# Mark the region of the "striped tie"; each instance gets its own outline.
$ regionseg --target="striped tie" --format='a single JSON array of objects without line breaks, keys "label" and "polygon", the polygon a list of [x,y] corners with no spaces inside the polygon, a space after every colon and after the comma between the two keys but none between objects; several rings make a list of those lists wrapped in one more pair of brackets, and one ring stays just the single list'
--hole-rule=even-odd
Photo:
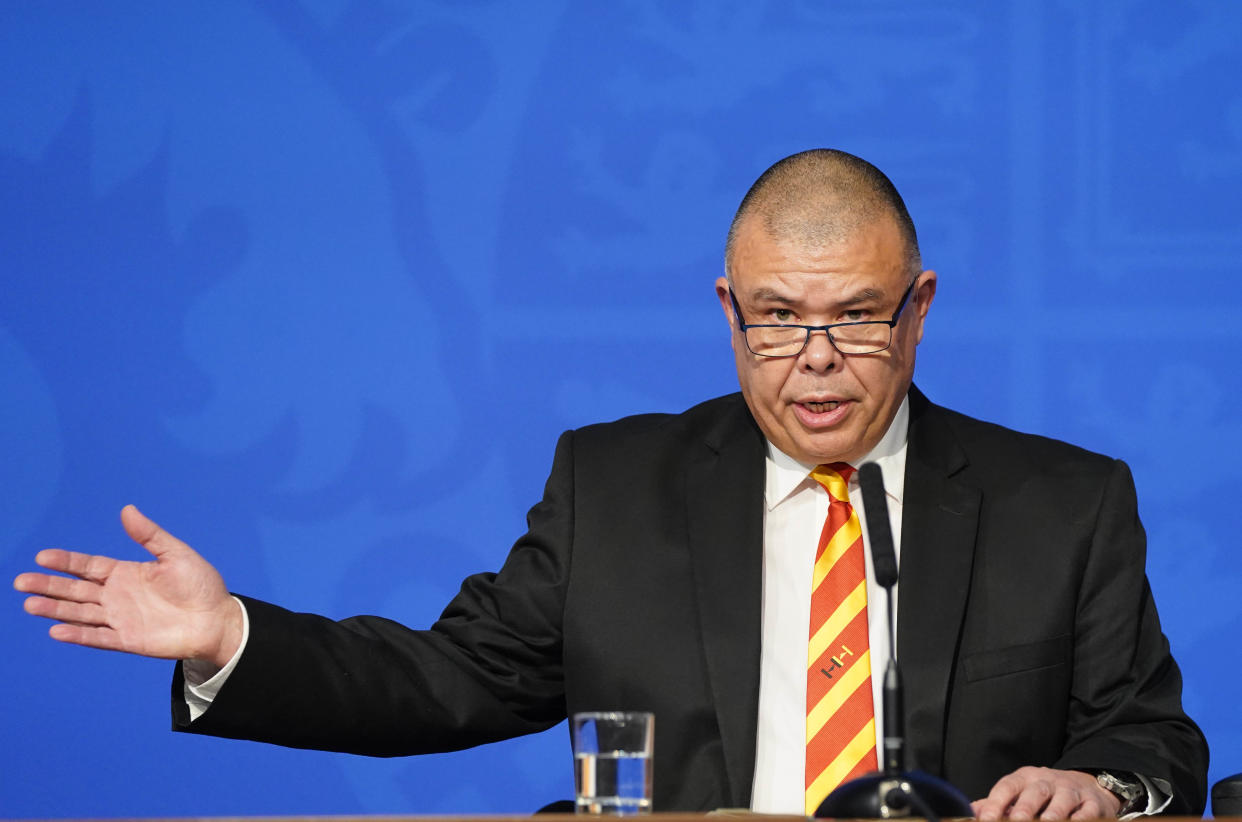
[{"label": "striped tie", "polygon": [[872,698],[864,553],[860,522],[849,500],[847,483],[854,469],[845,463],[818,466],[810,475],[830,493],[829,510],[817,550],[813,576],[808,649],[805,808],[808,817],[837,785],[877,768],[875,720]]}]

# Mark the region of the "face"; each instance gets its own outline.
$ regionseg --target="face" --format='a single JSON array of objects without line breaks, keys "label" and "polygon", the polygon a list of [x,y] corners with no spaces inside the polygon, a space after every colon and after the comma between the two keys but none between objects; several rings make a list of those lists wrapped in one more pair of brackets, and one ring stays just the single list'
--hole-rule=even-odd
[{"label": "face", "polygon": [[[756,356],[749,351],[734,314],[725,277],[716,281],[717,294],[732,329],[732,342],[741,390],[754,418],[770,442],[785,453],[803,463],[855,462],[879,442],[906,394],[912,380],[916,347],[922,338],[924,321],[936,290],[935,271],[920,273],[885,352],[863,355],[841,355],[822,331],[814,332],[801,355],[777,359]],[[850,240],[823,247],[808,248],[771,238],[758,219],[744,220],[737,235],[731,266],[734,293],[747,323],[820,325],[865,320],[890,320],[910,282],[900,233],[894,220],[884,218],[858,231]]]}]

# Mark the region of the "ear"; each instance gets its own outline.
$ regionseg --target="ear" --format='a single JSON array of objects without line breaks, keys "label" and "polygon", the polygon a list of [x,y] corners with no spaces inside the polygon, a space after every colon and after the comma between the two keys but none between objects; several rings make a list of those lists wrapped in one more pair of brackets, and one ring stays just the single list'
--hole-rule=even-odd
[{"label": "ear", "polygon": [[736,324],[730,292],[730,287],[727,278],[723,277],[718,278],[715,284],[715,288],[717,296],[728,323],[731,329],[735,328]]},{"label": "ear", "polygon": [[936,293],[937,287],[937,273],[933,270],[924,270],[920,276],[911,298],[914,302],[916,328],[915,333],[916,344],[921,343],[923,336],[925,320]]}]

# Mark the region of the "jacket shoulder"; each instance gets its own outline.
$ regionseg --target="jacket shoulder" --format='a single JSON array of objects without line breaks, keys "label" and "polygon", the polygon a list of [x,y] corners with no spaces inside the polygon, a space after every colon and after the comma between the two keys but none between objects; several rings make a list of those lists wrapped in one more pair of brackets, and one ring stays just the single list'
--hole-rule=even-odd
[{"label": "jacket shoulder", "polygon": [[710,443],[715,437],[728,436],[731,430],[751,428],[757,431],[741,393],[734,393],[707,400],[679,413],[650,413],[628,416],[609,422],[592,424],[570,431],[576,446],[632,444],[646,440],[706,440]]},{"label": "jacket shoulder", "polygon": [[[982,420],[928,402],[912,415],[912,427],[919,426],[933,437],[948,431],[950,441],[956,442],[965,453],[973,469],[987,473],[994,471],[1010,474],[1017,473],[1029,476],[1045,474],[1062,475],[1068,474],[1091,475],[1108,474],[1115,470],[1118,462],[1115,458],[1051,437],[1019,431],[999,424]],[[919,439],[912,430],[912,439]]]}]

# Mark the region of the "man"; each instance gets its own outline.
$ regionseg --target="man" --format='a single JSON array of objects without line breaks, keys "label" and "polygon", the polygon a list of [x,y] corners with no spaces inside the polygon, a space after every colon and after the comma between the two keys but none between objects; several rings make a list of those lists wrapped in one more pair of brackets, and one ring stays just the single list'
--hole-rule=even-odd
[{"label": "man", "polygon": [[39,564],[79,579],[23,573],[14,584],[28,593],[27,611],[61,621],[50,630],[54,639],[182,660],[174,680],[174,722],[181,730],[386,756],[453,749],[547,728],[575,711],[612,708],[654,711],[657,716],[656,810],[703,810],[728,805],[795,813],[813,809],[834,784],[874,767],[883,725],[873,673],[887,654],[886,615],[866,570],[854,468],[873,460],[883,470],[900,557],[897,644],[907,683],[907,732],[913,766],[943,775],[973,796],[979,818],[1088,818],[1155,811],[1202,812],[1207,746],[1180,706],[1180,676],[1161,633],[1143,569],[1144,541],[1126,466],[1061,443],[1011,432],[933,406],[911,385],[916,351],[936,289],[936,273],[922,270],[914,227],[897,191],[879,170],[848,154],[820,149],[786,158],[763,175],[744,199],[732,226],[717,294],[729,324],[742,394],[711,400],[680,415],[646,415],[564,434],[544,494],[500,573],[470,577],[431,631],[413,631],[374,616],[335,622],[230,595],[211,565],[129,506],[122,513],[124,528],[156,557],[145,565],[58,551],[40,552]]}]

